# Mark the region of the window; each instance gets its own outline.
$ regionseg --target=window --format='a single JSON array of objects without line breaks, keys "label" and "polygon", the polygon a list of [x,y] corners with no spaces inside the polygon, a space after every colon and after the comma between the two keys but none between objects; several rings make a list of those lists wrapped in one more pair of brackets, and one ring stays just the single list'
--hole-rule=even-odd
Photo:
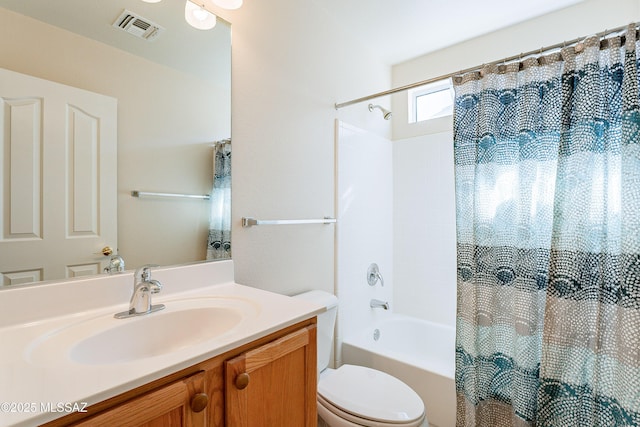
[{"label": "window", "polygon": [[446,79],[415,88],[408,91],[408,99],[409,123],[414,123],[454,114],[453,113],[453,107],[454,93],[451,79]]}]

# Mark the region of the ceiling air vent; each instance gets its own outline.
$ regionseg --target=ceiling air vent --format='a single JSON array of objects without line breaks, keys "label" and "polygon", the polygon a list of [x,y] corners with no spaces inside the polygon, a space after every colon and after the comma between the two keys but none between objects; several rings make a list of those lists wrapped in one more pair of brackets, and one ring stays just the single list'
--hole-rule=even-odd
[{"label": "ceiling air vent", "polygon": [[154,40],[160,33],[164,31],[164,28],[147,19],[125,9],[120,16],[112,23],[113,27],[118,28],[140,38],[150,41]]}]

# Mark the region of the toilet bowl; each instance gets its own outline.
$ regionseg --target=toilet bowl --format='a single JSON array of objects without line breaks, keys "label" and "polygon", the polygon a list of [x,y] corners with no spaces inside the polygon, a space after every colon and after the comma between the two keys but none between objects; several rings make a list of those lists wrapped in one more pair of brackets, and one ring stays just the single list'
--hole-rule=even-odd
[{"label": "toilet bowl", "polygon": [[321,291],[311,291],[295,296],[327,307],[327,311],[319,315],[317,320],[318,380],[317,408],[319,417],[330,427],[427,427],[428,423],[423,402],[416,392],[400,380],[386,373],[366,367],[345,364],[336,369],[328,368],[332,344],[338,300],[334,295]]}]

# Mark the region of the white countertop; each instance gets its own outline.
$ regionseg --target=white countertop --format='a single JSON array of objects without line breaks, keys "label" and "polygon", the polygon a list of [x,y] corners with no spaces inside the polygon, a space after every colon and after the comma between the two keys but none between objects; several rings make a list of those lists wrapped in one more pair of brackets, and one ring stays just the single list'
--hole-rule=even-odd
[{"label": "white countertop", "polygon": [[[168,353],[127,362],[90,364],[74,362],[69,356],[69,349],[63,344],[46,348],[45,355],[34,356],[32,351],[45,338],[62,332],[70,336],[75,324],[89,325],[99,321],[102,328],[109,322],[119,323],[140,319],[113,319],[111,314],[128,309],[128,299],[117,304],[45,317],[36,317],[27,322],[16,324],[0,319],[0,426],[32,426],[66,415],[64,406],[78,409],[104,400],[235,348],[321,313],[325,309],[309,302],[234,283],[227,277],[209,281],[218,283],[206,286],[206,281],[187,287],[171,286],[169,280],[185,272],[181,270],[166,273],[163,292],[154,296],[153,304],[164,303],[168,312],[185,300],[216,298],[240,302],[246,309],[246,318],[227,333]],[[49,303],[63,305],[66,288],[58,288],[57,300]],[[2,291],[0,300],[10,295]],[[73,286],[83,286],[77,282],[69,282]],[[159,270],[156,278],[163,276]],[[63,411],[55,412],[62,405]],[[208,269],[200,265],[196,269]]]}]

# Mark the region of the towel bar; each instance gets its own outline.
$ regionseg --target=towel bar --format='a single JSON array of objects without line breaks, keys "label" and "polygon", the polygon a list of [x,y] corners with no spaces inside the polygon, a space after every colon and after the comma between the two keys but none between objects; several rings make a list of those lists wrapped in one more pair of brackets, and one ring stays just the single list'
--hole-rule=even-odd
[{"label": "towel bar", "polygon": [[209,194],[201,195],[186,194],[170,193],[148,192],[135,190],[131,192],[131,196],[140,198],[145,197],[160,197],[181,198],[202,199],[207,200],[211,199]]},{"label": "towel bar", "polygon": [[242,217],[242,226],[246,228],[249,227],[261,225],[287,225],[310,224],[328,224],[335,223],[338,221],[334,218],[326,217],[322,219],[311,219],[289,220],[258,220],[254,218],[250,217]]}]

